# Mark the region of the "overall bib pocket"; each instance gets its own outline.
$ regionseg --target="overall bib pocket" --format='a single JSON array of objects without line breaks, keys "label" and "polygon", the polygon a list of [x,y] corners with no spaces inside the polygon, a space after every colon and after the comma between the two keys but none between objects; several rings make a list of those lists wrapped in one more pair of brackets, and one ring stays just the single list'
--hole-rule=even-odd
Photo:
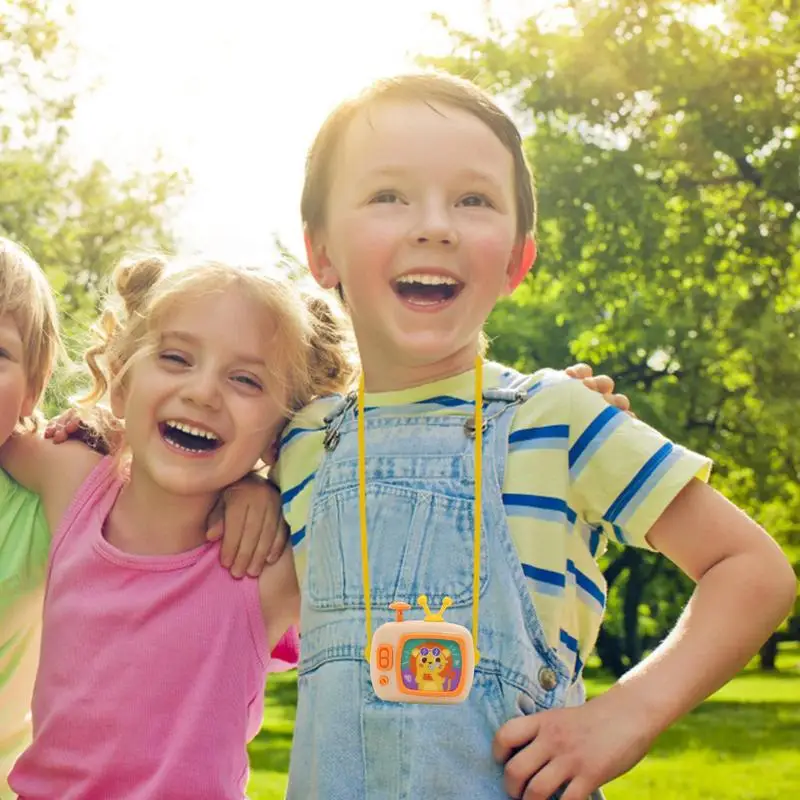
[{"label": "overall bib pocket", "polygon": [[[427,594],[431,608],[439,608],[445,595],[452,599],[454,608],[470,606],[473,599],[473,551],[470,535],[453,536],[454,531],[473,531],[473,500],[399,486],[373,483],[367,486],[367,499],[372,607],[378,612],[386,610],[392,601],[403,600],[415,606],[418,595]],[[313,533],[309,540],[308,603],[315,610],[363,609],[365,605],[362,576],[357,487],[351,487],[320,496],[315,503],[311,522]],[[479,593],[484,592],[488,579],[485,546],[481,552]]]}]

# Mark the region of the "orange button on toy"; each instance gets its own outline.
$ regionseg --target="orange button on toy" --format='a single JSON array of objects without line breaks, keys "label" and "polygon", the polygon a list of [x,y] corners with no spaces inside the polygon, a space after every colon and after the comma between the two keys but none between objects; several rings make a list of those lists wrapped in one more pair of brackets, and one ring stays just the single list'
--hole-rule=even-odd
[{"label": "orange button on toy", "polygon": [[393,660],[393,654],[392,647],[388,645],[381,645],[377,651],[377,663],[380,670],[387,670],[391,669]]}]

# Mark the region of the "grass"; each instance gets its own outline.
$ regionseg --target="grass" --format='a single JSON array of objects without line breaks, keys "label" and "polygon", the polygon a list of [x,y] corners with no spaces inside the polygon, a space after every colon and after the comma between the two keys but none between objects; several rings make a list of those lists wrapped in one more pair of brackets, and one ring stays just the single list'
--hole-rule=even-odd
[{"label": "grass", "polygon": [[[752,668],[746,670],[701,706],[662,735],[648,756],[632,771],[605,787],[608,800],[744,800],[772,800],[800,795],[800,645],[785,646],[778,661],[778,673],[763,674]],[[296,697],[295,673],[270,676],[263,729],[250,746],[252,772],[249,790],[251,800],[281,800],[285,792]],[[587,679],[589,694],[598,694],[610,685],[610,680],[597,676]]]}]

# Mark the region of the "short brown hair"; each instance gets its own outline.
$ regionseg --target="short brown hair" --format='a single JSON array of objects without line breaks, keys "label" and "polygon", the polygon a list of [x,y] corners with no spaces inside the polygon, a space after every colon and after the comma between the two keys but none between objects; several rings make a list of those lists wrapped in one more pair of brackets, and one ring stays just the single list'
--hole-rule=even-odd
[{"label": "short brown hair", "polygon": [[360,94],[339,104],[327,118],[320,129],[308,153],[301,204],[301,212],[303,223],[312,235],[325,226],[326,206],[332,179],[332,168],[338,148],[353,118],[362,110],[382,101],[418,101],[428,104],[436,102],[466,111],[486,124],[510,153],[513,157],[516,198],[517,234],[520,241],[535,228],[536,206],[532,175],[524,154],[520,132],[509,116],[499,108],[488,95],[471,82],[445,73],[421,73],[402,75],[377,81]]}]

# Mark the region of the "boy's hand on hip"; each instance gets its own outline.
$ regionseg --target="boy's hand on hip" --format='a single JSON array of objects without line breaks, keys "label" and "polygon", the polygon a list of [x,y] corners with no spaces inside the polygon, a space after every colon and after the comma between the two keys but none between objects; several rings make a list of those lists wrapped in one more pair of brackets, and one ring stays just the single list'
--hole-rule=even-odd
[{"label": "boy's hand on hip", "polygon": [[578,707],[548,710],[510,720],[496,734],[493,745],[494,758],[505,765],[505,789],[511,798],[526,800],[547,800],[561,788],[560,800],[587,800],[593,791],[634,766],[646,753],[654,737],[648,730],[643,712],[620,704],[615,689]]}]

